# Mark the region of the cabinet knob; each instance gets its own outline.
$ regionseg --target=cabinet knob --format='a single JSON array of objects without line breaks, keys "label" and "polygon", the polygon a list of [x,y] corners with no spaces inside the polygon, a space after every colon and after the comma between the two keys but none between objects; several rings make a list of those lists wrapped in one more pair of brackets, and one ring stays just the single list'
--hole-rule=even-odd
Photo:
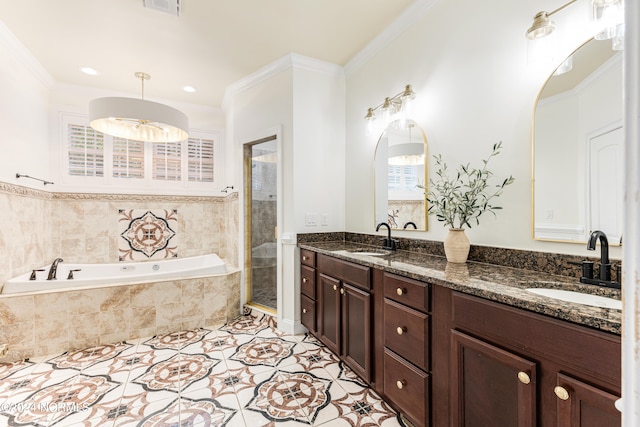
[{"label": "cabinet knob", "polygon": [[401,287],[397,288],[396,292],[398,296],[401,296],[406,293],[406,289],[400,288]]},{"label": "cabinet knob", "polygon": [[399,389],[403,389],[406,384],[406,381],[404,380],[398,380],[396,383],[397,388]]},{"label": "cabinet knob", "polygon": [[397,327],[397,329],[396,330],[398,335],[401,335],[407,331],[406,327]]},{"label": "cabinet knob", "polygon": [[337,285],[334,284],[333,286],[333,290],[336,291],[337,289]]},{"label": "cabinet knob", "polygon": [[345,291],[344,292],[344,288],[340,288],[340,294],[343,295],[344,295]]},{"label": "cabinet knob", "polygon": [[531,381],[530,376],[525,372],[521,371],[519,372],[518,373],[518,378],[520,382],[526,385],[530,383]]},{"label": "cabinet knob", "polygon": [[308,279],[306,277],[302,279],[303,284],[304,283],[307,283]]},{"label": "cabinet knob", "polygon": [[569,397],[569,392],[564,387],[560,386],[556,386],[554,389],[554,392],[559,399],[564,400],[568,400],[570,396]]},{"label": "cabinet knob", "polygon": [[302,259],[305,261],[308,259],[307,256],[303,256]]},{"label": "cabinet knob", "polygon": [[303,314],[306,314],[307,313],[307,309],[305,308],[303,308],[302,311]]}]

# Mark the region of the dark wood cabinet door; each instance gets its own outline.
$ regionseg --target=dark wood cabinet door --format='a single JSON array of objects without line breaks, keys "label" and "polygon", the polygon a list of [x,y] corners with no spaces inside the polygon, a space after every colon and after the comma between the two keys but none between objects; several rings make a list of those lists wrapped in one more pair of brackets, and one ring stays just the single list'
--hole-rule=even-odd
[{"label": "dark wood cabinet door", "polygon": [[342,301],[342,333],[343,339],[342,354],[346,363],[363,379],[369,384],[371,380],[371,343],[370,294],[344,283],[340,290]]},{"label": "dark wood cabinet door", "polygon": [[616,427],[621,425],[621,413],[615,408],[614,403],[620,397],[563,374],[557,374],[557,385],[554,391],[557,397],[557,408],[558,426],[575,427]]},{"label": "dark wood cabinet door", "polygon": [[323,274],[319,274],[318,291],[320,295],[319,319],[320,325],[319,324],[320,339],[325,345],[337,355],[341,354],[340,342],[341,334],[341,309],[340,311],[341,296],[340,291],[341,285],[339,280]]},{"label": "dark wood cabinet door", "polygon": [[455,330],[451,330],[451,380],[450,384],[452,411],[451,427],[479,427],[532,427],[536,425],[536,385],[537,381],[536,363]]}]

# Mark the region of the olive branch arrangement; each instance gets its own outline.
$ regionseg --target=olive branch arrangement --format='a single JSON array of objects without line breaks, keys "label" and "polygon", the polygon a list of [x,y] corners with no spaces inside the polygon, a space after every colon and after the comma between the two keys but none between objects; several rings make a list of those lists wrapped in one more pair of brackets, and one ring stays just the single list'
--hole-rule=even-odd
[{"label": "olive branch arrangement", "polygon": [[[497,185],[490,185],[489,181],[493,174],[488,168],[488,164],[491,159],[499,154],[502,147],[501,141],[493,145],[491,153],[487,159],[482,160],[482,168],[476,169],[467,164],[458,166],[455,178],[449,177],[447,165],[440,154],[434,156],[437,168],[435,179],[429,179],[429,187],[425,197],[429,203],[428,214],[435,214],[437,220],[445,223],[450,228],[459,229],[464,227],[472,228],[471,222],[475,219],[475,225],[479,225],[479,217],[485,212],[490,212],[496,215],[495,211],[503,208],[490,204],[491,200],[501,195],[505,187],[513,183],[515,178],[510,176]],[[417,186],[424,189],[423,185]]]}]

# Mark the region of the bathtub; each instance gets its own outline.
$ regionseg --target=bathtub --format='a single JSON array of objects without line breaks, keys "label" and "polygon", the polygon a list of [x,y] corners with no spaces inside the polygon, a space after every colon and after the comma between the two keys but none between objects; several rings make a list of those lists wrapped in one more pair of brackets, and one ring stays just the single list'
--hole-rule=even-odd
[{"label": "bathtub", "polygon": [[[39,291],[48,291],[56,289],[83,288],[105,285],[129,284],[176,278],[186,278],[224,274],[228,272],[225,262],[216,254],[198,256],[167,260],[124,263],[90,264],[72,264],[61,262],[57,266],[57,280],[46,280],[51,265],[40,267],[43,271],[36,272],[36,280],[30,280],[31,272],[12,278],[5,283],[1,293],[6,294]],[[73,272],[73,279],[67,278],[71,270],[80,270]]]}]

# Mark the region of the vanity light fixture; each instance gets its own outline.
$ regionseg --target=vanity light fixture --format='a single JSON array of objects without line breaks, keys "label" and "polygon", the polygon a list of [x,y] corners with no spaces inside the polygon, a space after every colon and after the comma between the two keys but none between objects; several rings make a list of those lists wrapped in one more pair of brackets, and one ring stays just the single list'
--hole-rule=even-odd
[{"label": "vanity light fixture", "polygon": [[94,99],[89,103],[89,120],[92,128],[106,134],[131,140],[155,142],[178,142],[188,139],[188,117],[183,113],[176,109],[160,103],[144,100],[144,81],[151,79],[148,74],[141,72],[136,72],[135,77],[140,79],[142,86],[142,99],[119,97],[110,97]]},{"label": "vanity light fixture", "polygon": [[572,0],[551,12],[542,11],[537,13],[534,17],[533,25],[526,31],[526,37],[530,40],[539,39],[550,35],[555,29],[555,24],[548,18],[551,16],[577,1],[578,0]]},{"label": "vanity light fixture", "polygon": [[412,101],[415,97],[415,95],[410,84],[407,84],[403,91],[391,97],[386,97],[382,104],[372,108],[368,108],[367,113],[364,118],[370,123],[377,118],[375,113],[379,108],[385,118],[385,122],[390,120],[391,116],[399,112],[407,113],[410,109]]}]

